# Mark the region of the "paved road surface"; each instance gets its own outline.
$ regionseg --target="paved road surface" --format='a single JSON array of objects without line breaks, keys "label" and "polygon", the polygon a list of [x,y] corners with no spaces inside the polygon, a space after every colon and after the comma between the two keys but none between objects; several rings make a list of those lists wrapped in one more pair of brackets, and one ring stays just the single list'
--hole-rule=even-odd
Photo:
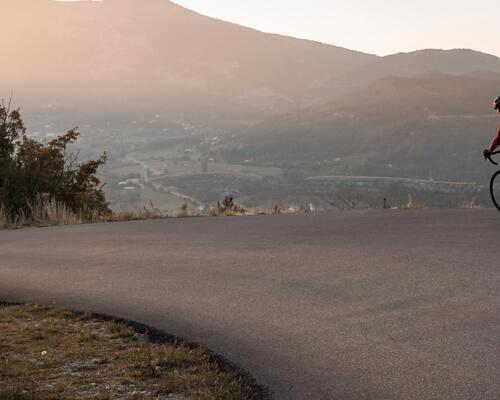
[{"label": "paved road surface", "polygon": [[25,230],[0,232],[0,298],[11,301],[38,301],[112,314],[154,325],[167,331],[204,344],[239,364],[275,392],[277,399],[402,400],[419,399],[487,400],[500,398],[500,217],[491,210],[430,211],[363,212],[286,216],[217,219],[184,219]]}]

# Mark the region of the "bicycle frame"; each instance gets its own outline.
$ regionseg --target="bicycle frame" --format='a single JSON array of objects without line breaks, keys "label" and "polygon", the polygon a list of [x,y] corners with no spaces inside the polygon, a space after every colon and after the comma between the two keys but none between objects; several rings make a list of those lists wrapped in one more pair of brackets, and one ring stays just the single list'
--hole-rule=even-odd
[{"label": "bicycle frame", "polygon": [[495,155],[500,154],[500,151],[496,151],[491,153],[490,154],[488,158],[489,161],[493,164],[498,166],[499,164],[492,159],[491,156]]},{"label": "bicycle frame", "polygon": [[[495,195],[495,182],[498,177],[500,177],[500,170],[493,174],[493,175],[490,182],[490,192],[491,198],[494,204],[498,211],[500,211],[500,198],[497,202],[497,199]],[[495,151],[497,152],[492,152],[487,158],[491,163],[495,165],[500,165],[492,159],[491,156],[495,155],[500,154],[500,151]]]}]

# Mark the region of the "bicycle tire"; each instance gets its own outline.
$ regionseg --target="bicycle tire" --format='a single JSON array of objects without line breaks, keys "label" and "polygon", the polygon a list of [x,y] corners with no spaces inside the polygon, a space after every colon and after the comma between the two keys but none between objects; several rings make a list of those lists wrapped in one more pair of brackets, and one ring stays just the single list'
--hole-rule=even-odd
[{"label": "bicycle tire", "polygon": [[[495,194],[495,181],[500,175],[500,171],[499,169],[492,177],[490,183],[490,194],[493,202],[497,210],[500,212],[500,190],[498,191],[499,195],[499,196],[498,200]],[[498,183],[500,186],[500,181]]]}]

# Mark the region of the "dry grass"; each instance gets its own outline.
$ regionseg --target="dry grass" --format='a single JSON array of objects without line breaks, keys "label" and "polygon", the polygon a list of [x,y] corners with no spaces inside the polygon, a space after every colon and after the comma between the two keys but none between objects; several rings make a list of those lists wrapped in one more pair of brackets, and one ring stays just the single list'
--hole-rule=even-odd
[{"label": "dry grass", "polygon": [[104,216],[96,214],[89,219],[84,219],[82,216],[75,213],[63,203],[57,202],[54,200],[45,200],[39,197],[37,200],[29,204],[30,212],[31,216],[28,218],[21,212],[13,218],[9,217],[5,209],[0,206],[0,228],[16,229],[28,226],[44,227],[48,226],[73,225],[88,223],[112,222],[169,218],[168,214],[153,206],[134,209],[121,209],[113,212],[109,215]]},{"label": "dry grass", "polygon": [[458,208],[463,209],[478,209],[482,207],[473,200],[463,200],[458,203]]},{"label": "dry grass", "polygon": [[83,223],[83,219],[75,213],[64,204],[53,199],[48,199],[41,196],[28,204],[29,210],[29,217],[22,211],[11,217],[4,206],[0,206],[0,227],[14,229],[26,226],[45,226],[68,225],[79,224]]},{"label": "dry grass", "polygon": [[42,226],[72,225],[79,224],[83,222],[82,218],[76,214],[69,208],[64,203],[58,202],[54,199],[46,199],[40,196],[37,199],[29,204],[30,211],[33,225]]},{"label": "dry grass", "polygon": [[23,212],[21,212],[12,218],[4,207],[0,206],[0,229],[15,229],[24,226],[28,224],[28,220]]},{"label": "dry grass", "polygon": [[0,205],[0,229],[3,228],[8,228],[10,225],[10,220],[8,217],[5,207],[4,207]]},{"label": "dry grass", "polygon": [[133,209],[122,209],[112,212],[112,215],[110,221],[116,222],[123,221],[148,220],[168,218],[169,217],[168,213],[164,212],[158,208],[151,202],[149,207],[145,206],[141,208]]},{"label": "dry grass", "polygon": [[408,202],[401,207],[402,209],[407,210],[418,209],[422,209],[426,207],[423,204],[414,202],[412,195],[409,195],[408,198]]},{"label": "dry grass", "polygon": [[245,400],[258,398],[248,381],[235,371],[221,368],[207,351],[199,347],[195,348],[176,343],[152,344],[148,337],[137,333],[129,327],[120,323],[38,306],[23,305],[19,306],[0,306],[0,331],[2,335],[0,343],[0,400],[97,399],[113,399],[136,400],[146,399],[197,400]]}]

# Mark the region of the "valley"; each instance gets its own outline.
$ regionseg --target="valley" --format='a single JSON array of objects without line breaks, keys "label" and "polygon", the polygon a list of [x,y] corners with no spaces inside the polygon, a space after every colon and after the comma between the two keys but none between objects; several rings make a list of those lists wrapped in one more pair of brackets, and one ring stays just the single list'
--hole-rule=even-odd
[{"label": "valley", "polygon": [[[186,203],[193,215],[207,213],[223,196],[232,195],[248,209],[265,210],[281,207],[328,209],[354,196],[359,207],[374,207],[388,197],[395,204],[404,204],[410,195],[428,206],[451,207],[464,203],[490,206],[484,191],[493,170],[482,161],[481,154],[496,130],[497,120],[489,105],[500,89],[500,58],[469,49],[427,49],[381,57],[326,44],[266,33],[200,15],[167,0],[151,0],[145,8],[139,0],[127,0],[121,9],[116,1],[63,3],[41,0],[36,3],[38,15],[47,15],[47,19],[27,15],[21,26],[14,26],[28,50],[42,40],[47,53],[30,82],[21,78],[31,66],[17,46],[0,36],[0,44],[5,49],[0,84],[0,96],[9,97],[3,88],[13,88],[15,104],[21,106],[30,132],[46,141],[76,125],[83,134],[76,150],[81,159],[107,151],[108,163],[101,172],[112,208],[153,206],[175,215]],[[9,27],[30,0],[7,0],[6,13],[0,16],[2,27]],[[330,176],[342,178],[319,181],[311,177]],[[62,60],[58,55],[62,51],[73,56]],[[47,21],[61,18],[60,24],[48,25]],[[388,177],[368,181],[359,177]],[[453,182],[452,188],[435,182]]]}]

